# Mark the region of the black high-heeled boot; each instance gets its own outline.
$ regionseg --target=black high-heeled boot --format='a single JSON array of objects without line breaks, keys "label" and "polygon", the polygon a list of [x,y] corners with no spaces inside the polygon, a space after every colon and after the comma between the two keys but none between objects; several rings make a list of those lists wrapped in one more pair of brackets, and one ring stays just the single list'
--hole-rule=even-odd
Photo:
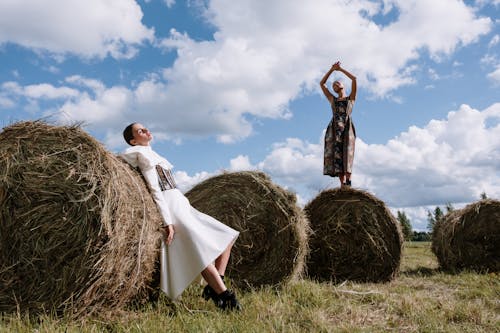
[{"label": "black high-heeled boot", "polygon": [[208,300],[214,297],[216,294],[213,288],[211,287],[207,284],[204,288],[202,292],[202,297],[206,300]]},{"label": "black high-heeled boot", "polygon": [[225,291],[218,295],[217,294],[218,301],[216,304],[217,307],[223,310],[239,311],[243,310],[241,305],[237,299],[235,293],[231,290],[225,290]]},{"label": "black high-heeled boot", "polygon": [[[217,294],[213,288],[207,284],[204,288],[202,293],[202,297],[206,300],[212,299],[216,304],[217,302],[216,298]],[[225,276],[221,275],[220,276],[223,282],[224,281],[224,277]]]}]

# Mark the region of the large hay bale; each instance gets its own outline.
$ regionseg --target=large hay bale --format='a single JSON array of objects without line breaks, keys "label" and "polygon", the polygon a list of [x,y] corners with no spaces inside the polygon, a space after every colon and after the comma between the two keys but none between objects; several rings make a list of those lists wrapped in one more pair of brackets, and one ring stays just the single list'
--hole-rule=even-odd
[{"label": "large hay bale", "polygon": [[383,202],[367,192],[350,188],[352,189],[330,189],[322,192],[305,206],[305,210],[310,222],[312,233],[310,240],[310,255],[307,261],[307,270],[310,277],[322,281],[339,281],[348,280],[377,282],[390,280],[398,273],[401,256],[403,239],[399,224]]},{"label": "large hay bale", "polygon": [[0,247],[0,312],[23,311],[36,312],[45,311],[78,315],[115,310],[131,302],[144,300],[148,293],[148,284],[153,272],[160,234],[158,228],[160,217],[143,181],[137,172],[103,148],[101,144],[76,126],[58,127],[39,122],[20,122],[4,128],[0,135]]},{"label": "large hay bale", "polygon": [[206,180],[197,185],[186,194],[193,206],[203,212],[210,215],[240,232],[240,236],[234,245],[228,269],[228,274],[234,284],[241,288],[251,288],[267,285],[275,285],[300,277],[304,269],[307,250],[308,222],[300,208],[296,204],[296,196],[274,184],[264,173],[246,171],[244,172],[225,173]]},{"label": "large hay bale", "polygon": [[433,229],[432,242],[432,250],[437,257],[440,265],[443,269],[454,270],[467,268],[481,271],[500,272],[500,201],[491,199],[486,199],[471,204],[462,209],[453,211],[449,213],[442,219],[438,220]]}]

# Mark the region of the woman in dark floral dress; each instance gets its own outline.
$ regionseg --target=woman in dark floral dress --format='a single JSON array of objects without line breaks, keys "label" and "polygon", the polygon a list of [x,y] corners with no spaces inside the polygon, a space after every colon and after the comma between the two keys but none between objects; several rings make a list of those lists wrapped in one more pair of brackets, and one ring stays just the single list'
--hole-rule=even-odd
[{"label": "woman in dark floral dress", "polygon": [[[356,93],[356,77],[340,66],[340,62],[336,62],[323,77],[320,83],[323,92],[331,105],[333,116],[327,128],[325,135],[324,162],[324,174],[339,178],[342,187],[351,185],[351,177],[354,154],[355,142],[356,135],[354,125],[351,118],[352,109],[355,101]],[[346,75],[351,81],[351,90],[350,95],[346,96],[343,84],[339,81],[334,81],[332,85],[333,90],[338,96],[334,96],[329,90],[326,85],[327,80],[333,71],[339,71]]]}]

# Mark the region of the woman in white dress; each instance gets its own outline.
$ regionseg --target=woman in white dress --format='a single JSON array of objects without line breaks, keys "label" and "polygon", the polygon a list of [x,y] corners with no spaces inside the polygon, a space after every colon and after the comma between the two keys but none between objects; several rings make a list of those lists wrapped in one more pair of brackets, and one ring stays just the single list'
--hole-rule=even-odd
[{"label": "woman in white dress", "polygon": [[227,289],[223,280],[232,245],[240,233],[209,216],[200,212],[191,206],[188,200],[177,188],[171,170],[173,166],[165,159],[152,150],[150,143],[153,137],[150,132],[139,123],[133,123],[126,127],[123,134],[125,140],[130,146],[121,156],[134,167],[139,167],[146,181],[163,219],[164,236],[161,247],[161,281],[160,286],[169,298],[175,300],[183,291],[200,273],[207,283],[201,295],[206,299],[212,299],[218,308],[240,311],[241,307],[233,291]]}]

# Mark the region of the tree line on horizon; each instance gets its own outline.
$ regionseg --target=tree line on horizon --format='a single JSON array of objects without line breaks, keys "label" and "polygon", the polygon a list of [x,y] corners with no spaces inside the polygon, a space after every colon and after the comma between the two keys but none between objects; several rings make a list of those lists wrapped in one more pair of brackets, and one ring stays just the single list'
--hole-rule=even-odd
[{"label": "tree line on horizon", "polygon": [[[404,211],[397,211],[397,219],[401,225],[403,236],[405,241],[431,241],[434,228],[435,224],[449,213],[455,209],[451,203],[447,203],[445,206],[445,211],[438,206],[436,206],[434,210],[427,210],[427,231],[414,231],[412,228],[411,222]],[[485,192],[480,194],[480,199],[483,200],[488,198]]]}]

